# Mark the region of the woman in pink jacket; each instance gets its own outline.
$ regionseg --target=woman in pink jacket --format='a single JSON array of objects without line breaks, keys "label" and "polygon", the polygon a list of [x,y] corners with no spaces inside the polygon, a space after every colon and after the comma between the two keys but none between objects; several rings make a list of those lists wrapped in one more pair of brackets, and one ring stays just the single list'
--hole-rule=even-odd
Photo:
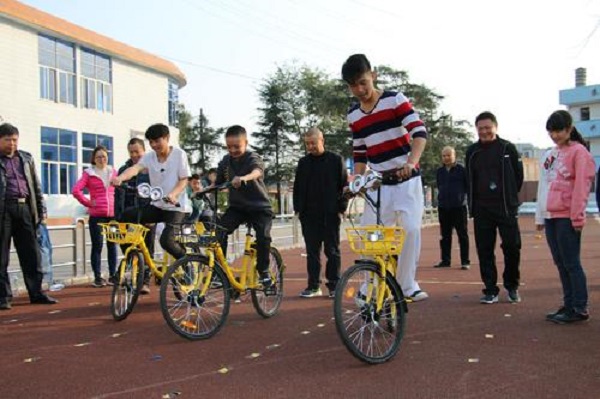
[{"label": "woman in pink jacket", "polygon": [[573,125],[572,116],[566,111],[561,110],[552,113],[547,122],[546,128],[556,147],[546,153],[542,160],[540,182],[538,189],[538,199],[536,223],[539,231],[545,228],[547,241],[558,270],[563,290],[563,305],[558,310],[547,315],[545,319],[560,324],[564,324],[588,320],[588,297],[586,277],[580,260],[581,235],[586,219],[586,207],[595,173],[595,165],[586,143]]},{"label": "woman in pink jacket", "polygon": [[[91,264],[94,275],[93,286],[99,288],[107,285],[101,274],[101,257],[103,238],[99,224],[107,222],[114,218],[114,187],[110,185],[111,179],[117,176],[116,172],[108,163],[108,150],[103,146],[98,146],[93,150],[91,162],[92,167],[86,169],[71,191],[80,203],[88,208],[89,218],[89,230],[92,243],[91,252]],[[109,284],[112,284],[113,276],[116,270],[117,256],[116,244],[107,241],[109,274]],[[89,199],[84,196],[83,191],[86,187],[90,193]]]}]

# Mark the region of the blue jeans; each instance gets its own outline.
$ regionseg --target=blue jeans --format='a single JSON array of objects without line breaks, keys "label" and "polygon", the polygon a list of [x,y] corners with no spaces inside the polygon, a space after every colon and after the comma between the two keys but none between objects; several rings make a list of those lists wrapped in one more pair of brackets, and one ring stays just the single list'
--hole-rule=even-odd
[{"label": "blue jeans", "polygon": [[46,224],[40,223],[37,228],[37,238],[38,244],[40,248],[41,260],[44,275],[44,279],[48,284],[49,287],[54,281],[53,276],[53,267],[52,258],[53,252],[52,245],[50,241],[48,229]]},{"label": "blue jeans", "polygon": [[[91,252],[91,265],[95,278],[97,279],[101,277],[101,255],[104,238],[102,234],[102,230],[98,223],[106,223],[112,220],[114,218],[107,218],[90,216],[89,221],[89,230],[92,243]],[[117,261],[117,247],[115,243],[106,241],[106,244],[108,252],[108,257],[109,275],[111,276],[115,274]]]},{"label": "blue jeans", "polygon": [[558,269],[559,274],[563,289],[564,301],[564,306],[579,313],[587,311],[588,297],[586,278],[580,259],[581,233],[577,231],[572,227],[571,220],[567,218],[555,218],[553,219],[545,219],[545,228],[547,241],[552,254],[553,259]]}]

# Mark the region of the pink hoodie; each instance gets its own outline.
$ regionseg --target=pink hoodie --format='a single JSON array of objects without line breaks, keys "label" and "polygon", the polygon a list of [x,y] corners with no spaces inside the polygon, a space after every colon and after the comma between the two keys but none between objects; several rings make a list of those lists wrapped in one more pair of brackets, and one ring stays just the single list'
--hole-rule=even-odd
[{"label": "pink hoodie", "polygon": [[[73,196],[83,205],[88,208],[88,212],[90,216],[101,217],[114,217],[114,187],[110,185],[110,179],[117,176],[117,172],[111,166],[106,166],[109,168],[108,179],[105,181],[98,175],[93,167],[85,170],[80,178],[72,189]],[[83,188],[87,188],[90,193],[90,199],[83,195]]]},{"label": "pink hoodie", "polygon": [[576,142],[571,141],[569,145],[559,147],[554,151],[548,153],[544,165],[546,172],[546,179],[548,190],[546,208],[550,218],[570,218],[574,227],[584,227],[586,215],[586,207],[590,193],[591,185],[595,176],[595,165],[592,156],[584,146]]}]

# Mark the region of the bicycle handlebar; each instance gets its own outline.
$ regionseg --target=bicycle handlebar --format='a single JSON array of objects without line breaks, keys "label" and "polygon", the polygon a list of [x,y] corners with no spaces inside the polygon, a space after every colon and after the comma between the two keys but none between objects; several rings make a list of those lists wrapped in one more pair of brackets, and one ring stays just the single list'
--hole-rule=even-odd
[{"label": "bicycle handlebar", "polygon": [[226,182],[219,185],[211,186],[207,188],[193,194],[194,198],[200,198],[206,195],[207,194],[217,191],[228,189],[233,187],[231,183],[232,182]]},{"label": "bicycle handlebar", "polygon": [[143,183],[135,187],[132,187],[125,183],[123,183],[118,186],[114,186],[116,189],[134,193],[138,198],[149,199],[152,201],[156,201],[161,200],[166,203],[170,203],[176,207],[181,207],[180,202],[172,203],[168,197],[163,195],[163,191],[161,187],[152,187],[147,183]]}]

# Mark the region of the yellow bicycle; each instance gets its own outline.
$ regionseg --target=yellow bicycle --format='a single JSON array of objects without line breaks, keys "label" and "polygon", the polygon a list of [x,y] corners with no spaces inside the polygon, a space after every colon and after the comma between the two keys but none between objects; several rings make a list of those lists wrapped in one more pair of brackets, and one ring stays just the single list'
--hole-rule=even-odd
[{"label": "yellow bicycle", "polygon": [[349,244],[353,252],[361,256],[341,277],[336,286],[334,304],[334,314],[337,331],[347,349],[356,357],[362,361],[372,364],[382,363],[392,358],[397,352],[403,337],[405,325],[405,314],[408,310],[404,296],[396,278],[397,256],[402,252],[406,232],[400,227],[386,227],[381,224],[379,194],[375,202],[364,189],[375,181],[380,181],[381,177],[373,173],[365,180],[355,180],[349,190],[355,195],[364,196],[367,205],[375,208],[377,219],[377,225],[346,228]]},{"label": "yellow bicycle", "polygon": [[[277,314],[283,297],[283,275],[285,267],[279,251],[273,246],[270,250],[268,270],[273,284],[264,288],[259,282],[259,276],[256,268],[257,254],[255,242],[253,238],[251,225],[247,223],[247,229],[244,247],[244,253],[240,267],[231,266],[225,256],[218,239],[218,230],[223,229],[215,223],[205,223],[209,228],[205,230],[202,224],[191,226],[181,225],[180,229],[175,229],[176,238],[179,235],[179,241],[191,249],[190,253],[173,263],[166,272],[162,280],[160,292],[160,299],[162,314],[169,327],[177,334],[189,340],[197,340],[210,338],[218,332],[225,323],[229,313],[231,298],[250,293],[253,305],[259,315],[265,318],[269,318]],[[228,183],[205,191],[204,194],[230,187]]]},{"label": "yellow bicycle", "polygon": [[[149,229],[140,223],[120,223],[114,220],[108,223],[99,224],[102,228],[102,232],[108,241],[128,245],[116,272],[111,298],[110,310],[114,320],[121,321],[126,319],[133,310],[137,302],[144,280],[145,266],[148,266],[157,281],[162,279],[171,258],[165,251],[162,260],[154,260],[151,255],[145,243],[145,237]],[[156,201],[162,197],[162,191],[158,191],[147,184],[143,184],[134,189],[124,186],[116,188],[131,191],[135,190],[137,195],[141,198],[151,198]]]}]

